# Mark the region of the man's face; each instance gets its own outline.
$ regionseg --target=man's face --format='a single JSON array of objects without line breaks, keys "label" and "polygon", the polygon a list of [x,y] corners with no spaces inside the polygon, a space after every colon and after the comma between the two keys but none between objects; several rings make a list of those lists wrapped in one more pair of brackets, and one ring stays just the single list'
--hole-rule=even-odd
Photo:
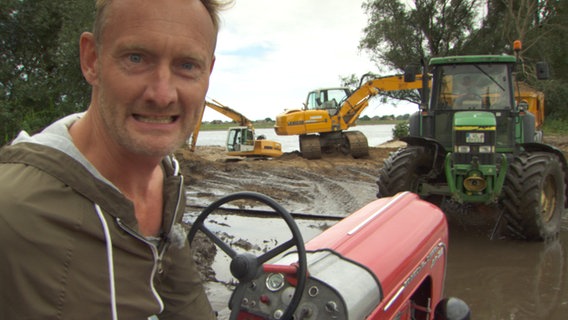
[{"label": "man's face", "polygon": [[195,125],[202,109],[214,61],[215,31],[208,13],[198,0],[168,0],[164,1],[144,0],[115,0],[110,5],[96,61],[97,79],[91,82],[95,101],[91,106],[103,124],[102,128],[119,146],[134,154],[153,156],[162,156],[173,151],[187,140]]}]

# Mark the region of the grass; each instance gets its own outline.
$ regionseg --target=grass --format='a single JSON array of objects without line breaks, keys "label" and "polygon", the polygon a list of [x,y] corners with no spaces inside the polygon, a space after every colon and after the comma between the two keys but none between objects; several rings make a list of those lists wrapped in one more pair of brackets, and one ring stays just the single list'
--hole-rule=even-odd
[{"label": "grass", "polygon": [[543,130],[545,134],[551,134],[568,135],[568,124],[566,121],[557,119],[546,119],[543,126]]}]

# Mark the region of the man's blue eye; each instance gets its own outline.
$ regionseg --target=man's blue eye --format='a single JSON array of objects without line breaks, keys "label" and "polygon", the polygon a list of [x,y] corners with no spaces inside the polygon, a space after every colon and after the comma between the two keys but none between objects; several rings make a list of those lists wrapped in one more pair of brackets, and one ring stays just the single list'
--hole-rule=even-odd
[{"label": "man's blue eye", "polygon": [[194,68],[194,64],[192,63],[188,63],[190,62],[182,64],[182,67],[185,69],[190,70]]},{"label": "man's blue eye", "polygon": [[130,61],[134,63],[140,63],[142,59],[140,55],[136,54],[131,54],[129,57]]}]

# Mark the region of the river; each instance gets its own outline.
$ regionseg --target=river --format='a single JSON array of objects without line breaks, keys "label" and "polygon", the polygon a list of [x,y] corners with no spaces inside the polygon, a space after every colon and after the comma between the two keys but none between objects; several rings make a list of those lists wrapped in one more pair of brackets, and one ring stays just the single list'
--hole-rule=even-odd
[{"label": "river", "polygon": [[[367,137],[369,146],[373,147],[392,139],[392,130],[395,125],[362,125],[351,128],[349,131],[360,131]],[[255,129],[256,136],[263,135],[267,138],[266,139],[280,142],[282,145],[282,152],[288,152],[299,151],[299,147],[298,136],[294,135],[290,136],[277,136],[273,128],[265,128],[263,129]],[[196,145],[199,146],[226,146],[227,130],[221,130],[219,131],[201,131],[199,134]]]}]

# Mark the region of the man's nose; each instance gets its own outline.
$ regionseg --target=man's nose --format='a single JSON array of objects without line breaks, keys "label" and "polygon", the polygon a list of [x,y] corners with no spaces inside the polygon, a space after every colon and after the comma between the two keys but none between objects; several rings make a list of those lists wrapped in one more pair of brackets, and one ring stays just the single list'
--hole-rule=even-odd
[{"label": "man's nose", "polygon": [[164,65],[156,68],[155,72],[151,76],[145,92],[145,99],[159,107],[167,107],[176,102],[178,98],[177,87],[176,89],[174,76],[169,66]]}]

